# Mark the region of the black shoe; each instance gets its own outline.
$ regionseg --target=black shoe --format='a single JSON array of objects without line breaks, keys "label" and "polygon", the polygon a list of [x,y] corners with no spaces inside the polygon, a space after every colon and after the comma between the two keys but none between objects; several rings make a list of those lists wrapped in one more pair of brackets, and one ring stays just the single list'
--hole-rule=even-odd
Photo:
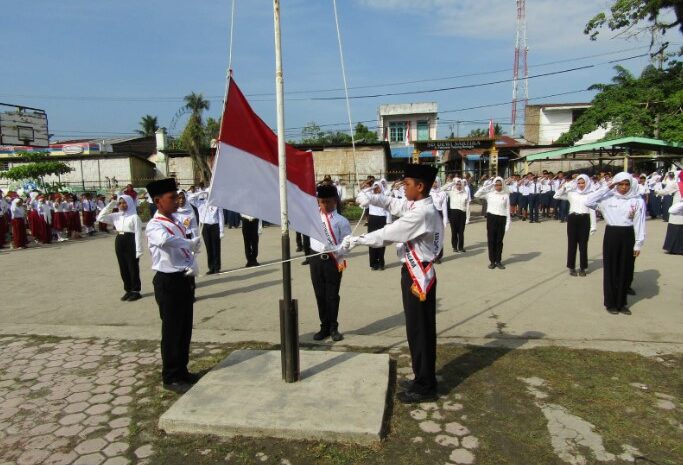
[{"label": "black shoe", "polygon": [[385,266],[384,264],[380,266],[379,269],[379,270],[383,270],[381,271],[385,270]]},{"label": "black shoe", "polygon": [[305,259],[301,264],[302,265],[309,265],[310,263],[309,259]]},{"label": "black shoe", "polygon": [[453,253],[457,253],[460,251],[458,249],[454,248],[452,249]]},{"label": "black shoe", "polygon": [[337,342],[343,340],[343,335],[337,330],[332,330],[330,333],[330,334],[332,341]]},{"label": "black shoe", "polygon": [[420,393],[412,391],[405,391],[398,393],[397,398],[400,402],[406,404],[410,404],[426,402],[435,401],[438,397],[435,391],[433,391],[426,393]]},{"label": "black shoe", "polygon": [[372,271],[377,271],[378,268],[376,266],[372,266],[370,267]]},{"label": "black shoe", "polygon": [[399,387],[405,391],[411,391],[413,387],[414,383],[414,380],[409,379],[405,378],[401,378],[403,379],[398,380],[397,384],[398,386]]},{"label": "black shoe", "polygon": [[492,262],[489,266],[488,264],[488,268],[491,269],[495,269],[496,267],[497,266],[493,263]]},{"label": "black shoe", "polygon": [[459,252],[462,253],[466,253],[466,249],[462,248],[464,249],[460,249]]},{"label": "black shoe", "polygon": [[126,292],[120,299],[122,301],[127,301],[129,298],[131,294],[130,292]]},{"label": "black shoe", "polygon": [[500,262],[496,262],[496,264],[495,264],[497,268],[503,270],[507,268]]},{"label": "black shoe", "polygon": [[636,294],[635,290],[630,287],[629,287],[626,292],[629,295],[636,295]]},{"label": "black shoe", "polygon": [[584,277],[586,276],[586,271],[584,269],[580,269],[578,273],[579,276]]},{"label": "black shoe", "polygon": [[321,329],[320,331],[314,334],[313,339],[317,341],[321,341],[330,336],[330,331],[326,329]]},{"label": "black shoe", "polygon": [[140,299],[141,298],[141,294],[138,292],[131,292],[129,298],[126,300],[131,301],[135,301]]},{"label": "black shoe", "polygon": [[168,383],[163,383],[163,388],[170,391],[174,392],[178,394],[183,394],[187,392],[192,386],[192,385],[186,382],[182,381],[175,381]]},{"label": "black shoe", "polygon": [[527,221],[527,218],[525,217],[520,218],[523,220],[521,221]]},{"label": "black shoe", "polygon": [[607,312],[613,315],[617,315],[619,312],[620,311],[615,308],[606,308]]},{"label": "black shoe", "polygon": [[577,271],[574,269],[570,269],[569,273],[570,275],[571,276],[575,276],[573,277],[577,276]]},{"label": "black shoe", "polygon": [[211,270],[210,270],[208,271],[207,271],[206,275],[210,275],[215,274],[215,271]]},{"label": "black shoe", "polygon": [[632,315],[632,312],[626,307],[622,307],[624,308],[619,309],[619,312],[626,315]]},{"label": "black shoe", "polygon": [[196,384],[200,379],[201,378],[199,374],[195,373],[188,372],[183,376],[181,377],[181,381],[190,384]]}]

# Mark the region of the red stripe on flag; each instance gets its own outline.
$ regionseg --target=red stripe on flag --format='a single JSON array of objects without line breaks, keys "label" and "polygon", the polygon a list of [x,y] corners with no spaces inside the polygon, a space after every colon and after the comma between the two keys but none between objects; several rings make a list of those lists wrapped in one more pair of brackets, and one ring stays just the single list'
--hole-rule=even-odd
[{"label": "red stripe on flag", "polygon": [[[278,167],[278,147],[277,136],[266,123],[261,120],[252,109],[245,97],[232,78],[230,78],[228,95],[222,121],[220,141],[240,149],[264,160]],[[287,160],[287,177],[290,182],[296,185],[303,191],[314,196],[316,192],[312,153],[300,151],[288,144],[286,148]]]}]

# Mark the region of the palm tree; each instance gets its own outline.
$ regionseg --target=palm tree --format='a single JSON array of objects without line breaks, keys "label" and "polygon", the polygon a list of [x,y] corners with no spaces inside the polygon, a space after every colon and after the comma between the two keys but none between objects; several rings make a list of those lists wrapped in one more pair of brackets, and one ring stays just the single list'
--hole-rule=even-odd
[{"label": "palm tree", "polygon": [[158,120],[156,116],[148,115],[144,115],[141,119],[139,123],[140,129],[136,130],[137,133],[143,136],[153,136],[159,128],[158,124]]},{"label": "palm tree", "polygon": [[201,175],[202,181],[207,182],[211,179],[211,171],[209,166],[207,153],[203,153],[202,148],[202,142],[204,134],[204,129],[202,119],[202,112],[209,109],[210,104],[208,100],[204,99],[203,95],[194,92],[184,97],[185,105],[192,113],[184,130],[181,139],[188,151],[195,165],[199,170]]}]

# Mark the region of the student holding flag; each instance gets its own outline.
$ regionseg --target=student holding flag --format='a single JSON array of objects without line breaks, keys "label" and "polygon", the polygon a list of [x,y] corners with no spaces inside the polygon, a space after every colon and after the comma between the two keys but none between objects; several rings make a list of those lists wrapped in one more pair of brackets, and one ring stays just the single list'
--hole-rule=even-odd
[{"label": "student holding flag", "polygon": [[442,247],[444,230],[442,218],[434,205],[430,192],[437,174],[437,169],[425,165],[411,164],[406,166],[404,174],[405,201],[370,192],[368,184],[358,195],[357,202],[363,209],[372,204],[386,209],[400,219],[379,230],[357,237],[346,237],[342,242],[342,249],[349,250],[359,244],[374,247],[384,247],[391,243],[397,243],[398,254],[402,263],[401,284],[407,336],[412,359],[412,368],[415,376],[414,380],[401,384],[405,390],[397,396],[402,403],[415,403],[437,399],[437,382],[435,373],[436,351],[436,279],[434,263]]},{"label": "student holding flag", "polygon": [[352,231],[348,220],[343,216],[337,213],[337,191],[335,185],[321,185],[316,188],[320,216],[327,241],[323,243],[314,238],[310,238],[310,246],[313,253],[309,258],[310,272],[318,309],[321,330],[312,337],[316,340],[322,340],[330,336],[333,341],[339,341],[343,339],[343,335],[338,331],[338,316],[340,300],[339,292],[343,270],[346,268],[346,262],[343,258],[345,251],[339,247],[342,239],[350,235]]}]

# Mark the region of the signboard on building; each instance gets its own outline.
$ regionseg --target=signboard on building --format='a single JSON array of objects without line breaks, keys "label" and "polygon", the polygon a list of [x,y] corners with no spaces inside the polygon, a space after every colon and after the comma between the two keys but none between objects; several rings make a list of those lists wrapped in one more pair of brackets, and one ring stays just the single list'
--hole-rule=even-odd
[{"label": "signboard on building", "polygon": [[494,143],[494,139],[482,138],[458,138],[454,139],[419,141],[413,141],[415,147],[422,151],[453,150],[489,149]]},{"label": "signboard on building", "polygon": [[48,122],[46,113],[42,110],[34,109],[19,109],[19,110],[0,112],[0,145],[24,146],[37,147],[47,147],[49,143],[48,136]]}]

